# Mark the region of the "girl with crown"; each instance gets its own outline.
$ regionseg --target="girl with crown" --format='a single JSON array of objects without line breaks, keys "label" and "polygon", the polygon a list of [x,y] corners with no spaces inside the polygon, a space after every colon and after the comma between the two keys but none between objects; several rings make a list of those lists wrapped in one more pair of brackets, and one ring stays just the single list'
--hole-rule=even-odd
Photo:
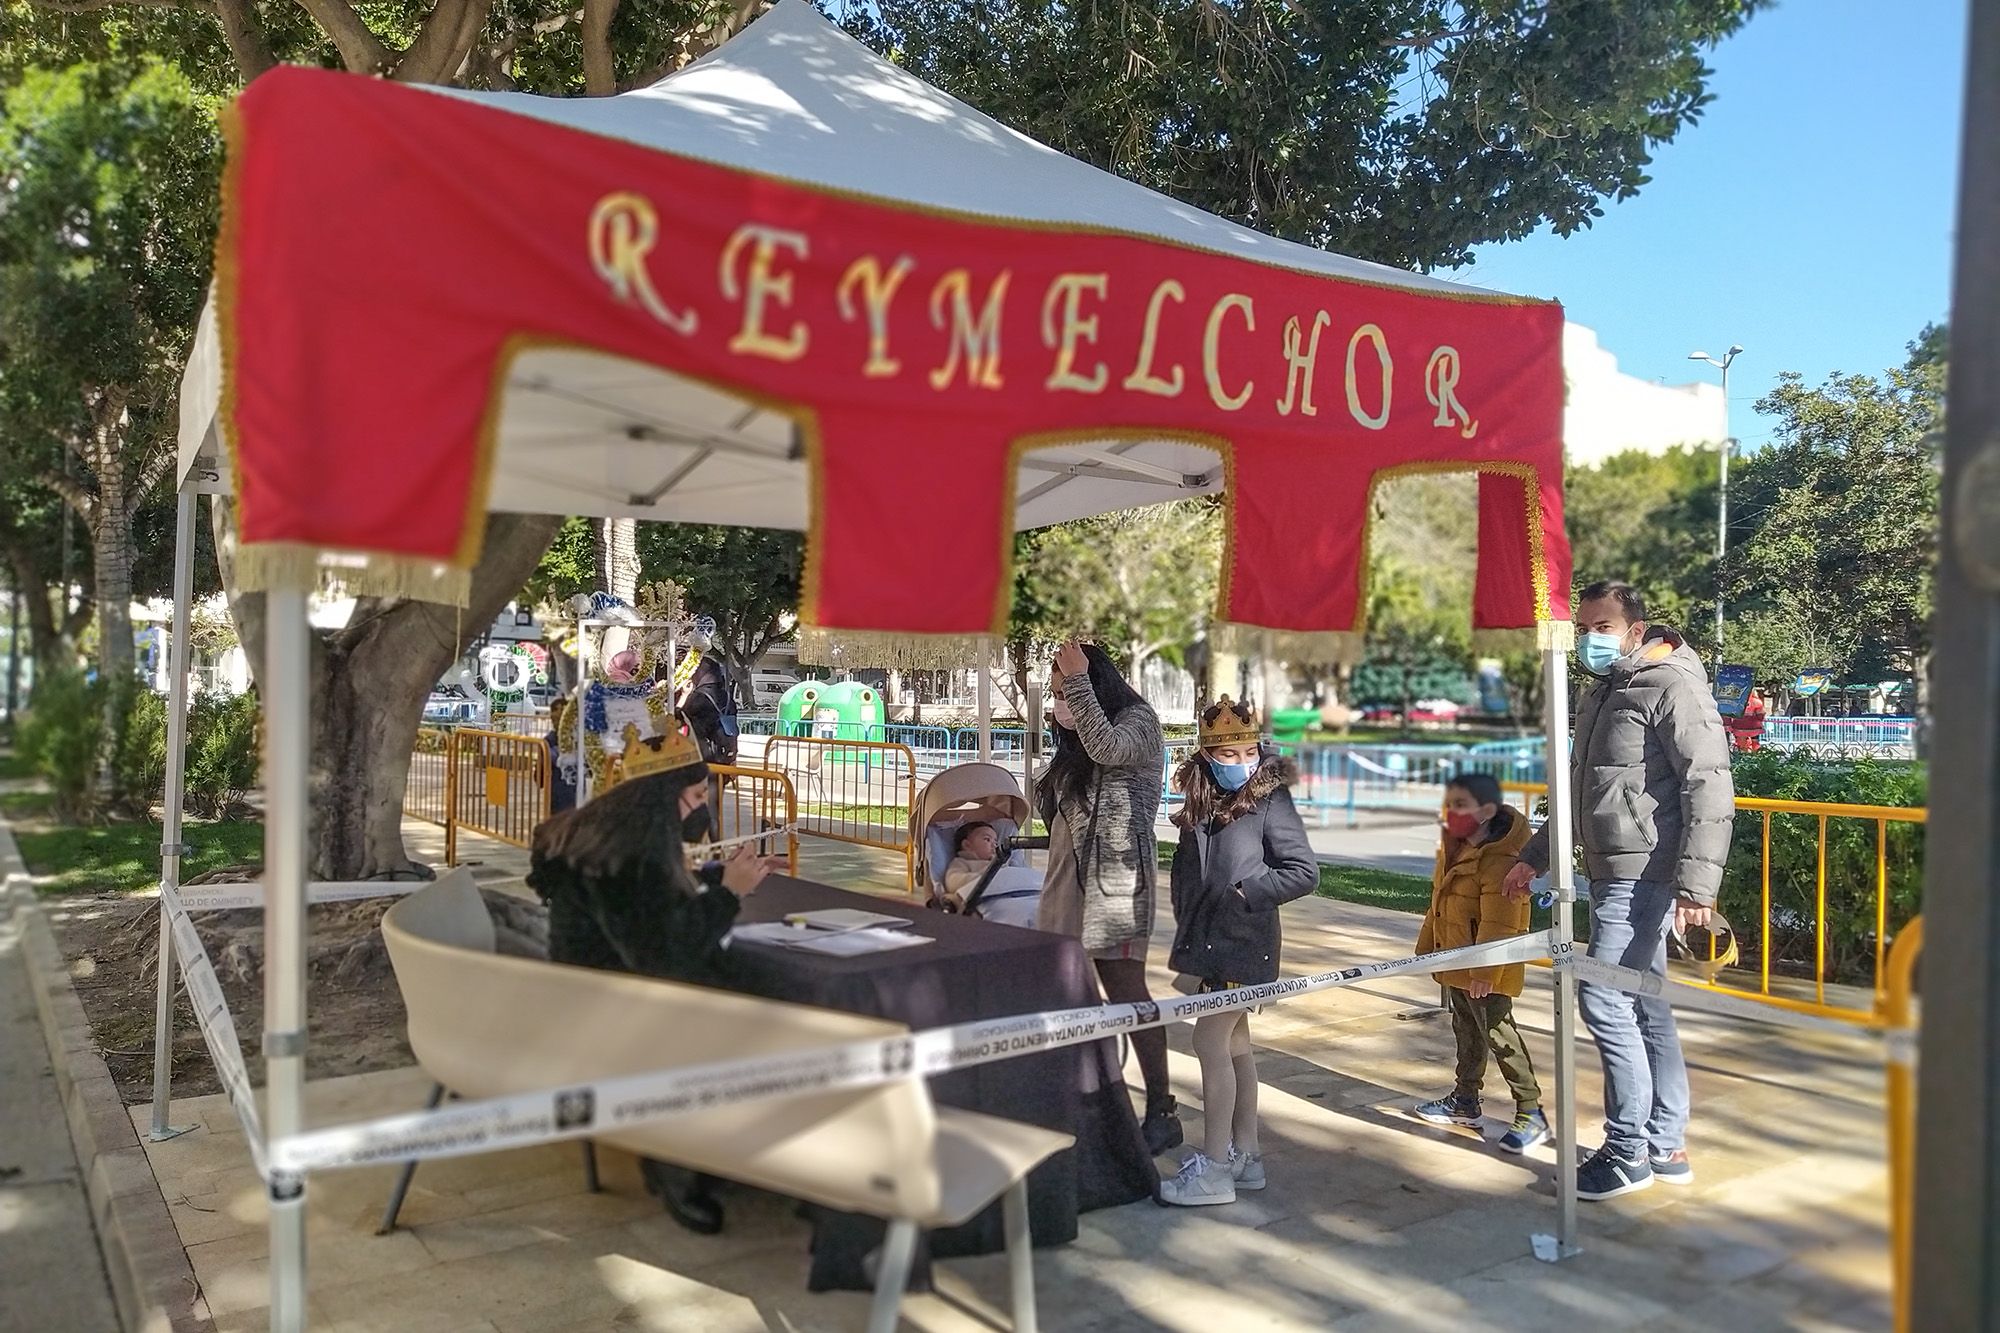
[{"label": "girl with crown", "polygon": [[[1318,865],[1289,789],[1299,778],[1295,764],[1263,746],[1255,710],[1224,697],[1201,714],[1198,733],[1199,750],[1176,771],[1174,784],[1185,800],[1173,819],[1182,832],[1172,862],[1170,886],[1177,928],[1169,963],[1179,974],[1176,987],[1186,993],[1216,993],[1277,980],[1281,937],[1277,909],[1317,888]],[[1262,1190],[1266,1182],[1257,1124],[1258,1078],[1249,1035],[1249,1009],[1238,1009],[1196,1018],[1193,1040],[1202,1076],[1204,1143],[1161,1188],[1160,1201],[1177,1207],[1234,1203],[1239,1189]]]},{"label": "girl with crown", "polygon": [[[687,864],[687,849],[706,840],[710,826],[708,771],[695,740],[681,726],[669,726],[665,735],[645,739],[628,726],[623,753],[609,772],[609,785],[584,806],[552,817],[535,831],[528,882],[549,906],[549,958],[555,962],[718,986],[729,982],[729,959],[723,943],[744,898],[786,859],[760,856],[750,844],[697,874]],[[706,1233],[720,1230],[723,1214],[705,1179],[643,1162],[648,1188],[663,1197],[673,1215],[690,1229]]]}]

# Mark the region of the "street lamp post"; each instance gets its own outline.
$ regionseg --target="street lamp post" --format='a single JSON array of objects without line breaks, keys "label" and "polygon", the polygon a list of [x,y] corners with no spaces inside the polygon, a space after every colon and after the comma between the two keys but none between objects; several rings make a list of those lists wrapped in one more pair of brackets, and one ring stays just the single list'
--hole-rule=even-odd
[{"label": "street lamp post", "polygon": [[1722,359],[1717,359],[1700,350],[1689,353],[1689,359],[1706,363],[1720,369],[1723,398],[1723,435],[1719,450],[1719,514],[1718,518],[1714,648],[1716,666],[1719,671],[1723,658],[1724,618],[1724,565],[1727,549],[1729,470],[1734,441],[1729,429],[1729,374],[1732,363],[1745,350],[1739,345],[1731,345]]}]

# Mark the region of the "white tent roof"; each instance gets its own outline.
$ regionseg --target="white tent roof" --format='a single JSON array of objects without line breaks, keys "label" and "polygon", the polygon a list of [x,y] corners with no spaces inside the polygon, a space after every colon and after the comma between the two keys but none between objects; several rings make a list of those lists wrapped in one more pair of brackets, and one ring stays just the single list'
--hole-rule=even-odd
[{"label": "white tent roof", "polygon": [[[499,109],[693,158],[818,186],[997,219],[1112,229],[1272,266],[1421,290],[1475,290],[1282,241],[1223,220],[1066,156],[1013,131],[881,59],[828,22],[805,0],[785,0],[716,52],[649,88],[609,98],[573,99],[435,90]],[[800,529],[807,525],[807,475],[784,418],[657,368],[587,351],[539,350],[517,360],[503,407],[490,503],[494,510],[593,515]],[[1223,467],[1214,453],[1182,442],[1126,440],[1035,451],[1018,479],[1017,526],[1024,529],[1221,488]],[[183,379],[180,470],[205,490],[227,490],[224,457],[216,436],[221,360],[211,300]]]}]

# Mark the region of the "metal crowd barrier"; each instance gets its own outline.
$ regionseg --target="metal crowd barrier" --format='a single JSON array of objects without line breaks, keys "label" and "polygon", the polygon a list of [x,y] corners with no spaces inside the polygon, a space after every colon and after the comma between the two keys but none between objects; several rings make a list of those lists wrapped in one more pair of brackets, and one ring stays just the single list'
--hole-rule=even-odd
[{"label": "metal crowd barrier", "polygon": [[781,850],[786,856],[790,875],[798,873],[798,804],[793,784],[784,773],[723,765],[709,766],[716,784],[710,793],[717,826],[716,838],[727,841],[768,833],[769,841],[758,843],[760,854],[771,855]]},{"label": "metal crowd barrier", "polygon": [[766,745],[762,759],[763,770],[785,774],[797,794],[798,829],[802,835],[902,853],[907,883],[914,892],[914,845],[908,834],[915,799],[918,770],[916,756],[908,746],[891,742],[810,737],[774,736]]},{"label": "metal crowd barrier", "polygon": [[549,816],[552,772],[547,746],[541,737],[460,727],[420,729],[406,781],[404,809],[409,816],[441,826],[445,831],[445,862],[457,865],[458,836],[462,829],[524,848],[529,847],[534,829]]},{"label": "metal crowd barrier", "polygon": [[[1701,988],[1751,998],[1778,1008],[1859,1025],[1881,1023],[1890,1001],[1891,946],[1909,927],[1892,919],[1891,846],[1905,860],[1928,820],[1927,808],[1837,804],[1739,796],[1734,802],[1739,815],[1759,815],[1760,840],[1757,909],[1754,919],[1739,907],[1727,883],[1720,906],[1736,925],[1740,938],[1755,930],[1755,962],[1746,943],[1740,964],[1707,983],[1687,982]],[[1842,984],[1829,979],[1833,915],[1828,911],[1830,820],[1860,821],[1874,826],[1871,913],[1872,982],[1866,1004],[1845,1001],[1837,994]],[[1815,836],[1810,913],[1774,894],[1772,872],[1773,820],[1794,817],[1814,820]],[[1811,965],[1811,981],[1774,972],[1774,941],[1781,937],[1788,949],[1810,936],[1810,958],[1793,960],[1796,965]],[[1535,799],[1547,795],[1543,785],[1502,783],[1509,790]],[[1731,981],[1731,975],[1755,969],[1756,985]],[[1807,883],[1779,884],[1802,900]],[[1796,989],[1810,989],[1810,997],[1784,993],[1788,979]],[[1901,838],[1892,838],[1892,826],[1900,826]],[[1897,867],[1914,876],[1914,867]]]}]

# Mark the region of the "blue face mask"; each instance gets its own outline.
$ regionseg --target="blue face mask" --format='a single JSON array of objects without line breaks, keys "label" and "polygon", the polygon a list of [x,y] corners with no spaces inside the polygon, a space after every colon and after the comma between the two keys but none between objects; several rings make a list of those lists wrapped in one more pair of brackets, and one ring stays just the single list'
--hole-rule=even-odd
[{"label": "blue face mask", "polygon": [[1590,632],[1582,635],[1577,644],[1577,655],[1582,666],[1593,675],[1603,676],[1623,654],[1621,636],[1596,632]]},{"label": "blue face mask", "polygon": [[1249,780],[1255,769],[1256,764],[1224,764],[1208,758],[1207,763],[1216,782],[1223,790],[1233,792],[1242,788]]}]

